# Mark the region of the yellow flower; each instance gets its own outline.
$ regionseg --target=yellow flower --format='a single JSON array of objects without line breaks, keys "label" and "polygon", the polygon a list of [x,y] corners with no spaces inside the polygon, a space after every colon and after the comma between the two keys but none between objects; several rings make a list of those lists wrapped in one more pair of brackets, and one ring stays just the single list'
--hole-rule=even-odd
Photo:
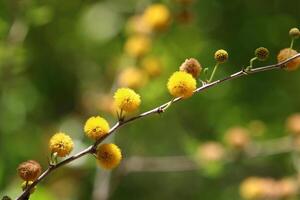
[{"label": "yellow flower", "polygon": [[145,35],[139,34],[138,34],[130,37],[126,42],[124,48],[125,52],[129,55],[133,57],[139,57],[144,55],[149,51],[151,46],[151,42],[150,38]]},{"label": "yellow flower", "polygon": [[143,59],[141,64],[146,73],[151,77],[151,78],[156,77],[160,75],[162,71],[162,66],[161,62],[158,58],[152,57],[148,57],[144,59]]},{"label": "yellow flower", "polygon": [[126,32],[129,34],[150,34],[151,32],[150,27],[146,24],[144,19],[143,17],[139,15],[135,15],[135,16],[129,18],[126,24]]},{"label": "yellow flower", "polygon": [[169,79],[167,85],[168,91],[169,89],[170,94],[176,97],[180,97],[187,98],[193,95],[193,92],[196,88],[196,81],[191,74],[190,74],[186,72],[180,71],[172,74],[172,75]]},{"label": "yellow flower", "polygon": [[133,90],[128,88],[119,88],[115,93],[114,97],[116,106],[121,110],[125,111],[126,112],[132,112],[138,109],[139,106],[141,102],[140,96]]},{"label": "yellow flower", "polygon": [[104,168],[107,169],[111,169],[116,167],[120,162],[122,158],[122,156],[121,151],[117,145],[110,143],[112,144],[103,144],[98,147],[96,152],[97,156],[98,163]]},{"label": "yellow flower", "polygon": [[128,67],[121,71],[121,72],[118,77],[118,81],[119,85],[123,87],[136,88],[140,88],[146,84],[147,80],[146,74],[141,70],[135,67]]},{"label": "yellow flower", "polygon": [[108,123],[104,118],[97,116],[95,117],[90,117],[86,122],[84,127],[84,131],[89,138],[96,140],[102,137],[107,134],[108,134],[110,128]]},{"label": "yellow flower", "polygon": [[251,200],[254,199],[258,199],[262,197],[264,193],[262,186],[263,181],[261,178],[253,177],[249,177],[242,182],[240,186],[240,194],[243,199]]},{"label": "yellow flower", "polygon": [[57,153],[58,156],[63,157],[64,157],[70,153],[73,149],[73,142],[70,136],[69,136],[64,133],[61,132],[54,134],[51,138],[49,142],[49,148],[52,153]]},{"label": "yellow flower", "polygon": [[169,24],[170,20],[170,12],[168,8],[165,5],[161,4],[152,4],[154,5],[150,5],[144,12],[143,17],[145,21],[152,30],[162,30],[166,28]]}]

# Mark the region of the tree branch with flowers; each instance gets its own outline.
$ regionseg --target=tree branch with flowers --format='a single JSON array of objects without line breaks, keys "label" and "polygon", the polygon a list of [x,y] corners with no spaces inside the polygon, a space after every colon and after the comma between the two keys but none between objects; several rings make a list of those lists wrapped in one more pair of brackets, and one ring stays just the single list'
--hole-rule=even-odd
[{"label": "tree branch with flowers", "polygon": [[[100,166],[105,169],[112,169],[118,166],[122,159],[122,154],[120,148],[116,145],[112,143],[109,144],[103,143],[105,139],[114,133],[124,125],[147,116],[157,114],[162,114],[174,104],[222,83],[228,81],[238,78],[266,71],[283,69],[289,71],[297,69],[300,65],[300,53],[293,49],[294,40],[300,37],[300,31],[296,28],[292,28],[289,33],[292,39],[291,47],[281,50],[277,57],[278,63],[261,67],[254,67],[254,61],[258,60],[263,61],[267,59],[269,55],[269,50],[263,47],[255,49],[255,55],[250,61],[249,65],[244,67],[239,71],[229,75],[221,79],[215,79],[218,67],[227,61],[228,57],[227,51],[223,50],[217,50],[214,56],[216,65],[208,77],[208,69],[202,69],[200,63],[194,58],[188,59],[179,67],[179,71],[173,73],[170,77],[167,83],[167,88],[169,92],[173,97],[171,100],[150,110],[137,115],[130,116],[129,114],[135,113],[141,104],[141,97],[133,90],[129,88],[121,88],[116,91],[114,97],[115,104],[117,108],[118,121],[111,127],[104,117],[96,116],[90,117],[86,122],[83,129],[87,137],[94,141],[92,145],[76,154],[63,159],[71,153],[74,145],[72,139],[66,133],[60,132],[53,135],[49,142],[50,157],[47,169],[42,172],[40,164],[36,161],[30,160],[20,164],[18,170],[19,175],[25,182],[22,184],[23,192],[16,200],[28,200],[38,184],[48,176],[61,167],[86,155],[93,155]],[[199,76],[202,70],[203,70],[204,78],[200,80]],[[197,87],[197,82],[201,85]]]}]

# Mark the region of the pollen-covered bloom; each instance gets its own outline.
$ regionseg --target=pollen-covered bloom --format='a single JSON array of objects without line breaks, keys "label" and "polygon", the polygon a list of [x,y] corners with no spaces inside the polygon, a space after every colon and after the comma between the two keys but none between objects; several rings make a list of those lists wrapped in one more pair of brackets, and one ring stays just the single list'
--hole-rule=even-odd
[{"label": "pollen-covered bloom", "polygon": [[120,162],[122,158],[122,156],[121,151],[117,145],[111,143],[109,144],[103,144],[98,147],[97,150],[96,155],[97,153],[97,160],[100,166],[101,166],[106,169],[111,169],[116,167]]},{"label": "pollen-covered bloom", "polygon": [[92,139],[96,140],[104,136],[104,135],[108,134],[110,128],[108,122],[103,118],[99,116],[95,116],[97,117],[90,117],[86,122],[84,127],[84,131],[87,136]]},{"label": "pollen-covered bloom", "polygon": [[191,74],[182,71],[178,71],[178,72],[173,73],[169,79],[167,85],[167,87],[171,95],[172,95],[175,97],[180,97],[187,98],[193,95],[193,92],[196,88],[196,81]]},{"label": "pollen-covered bloom", "polygon": [[128,88],[120,88],[115,92],[114,97],[115,103],[118,108],[126,112],[132,112],[138,109],[139,106],[141,102],[140,96],[133,90]]},{"label": "pollen-covered bloom", "polygon": [[71,140],[70,136],[69,136],[62,132],[61,132],[54,134],[51,138],[49,142],[49,148],[52,154],[53,153],[58,153],[56,154],[60,157],[64,157],[68,155],[73,149],[74,144],[73,143],[72,138]]},{"label": "pollen-covered bloom", "polygon": [[169,8],[162,4],[152,4],[154,5],[150,5],[144,12],[143,17],[145,21],[152,30],[161,30],[165,29],[168,25],[170,21],[170,13]]}]

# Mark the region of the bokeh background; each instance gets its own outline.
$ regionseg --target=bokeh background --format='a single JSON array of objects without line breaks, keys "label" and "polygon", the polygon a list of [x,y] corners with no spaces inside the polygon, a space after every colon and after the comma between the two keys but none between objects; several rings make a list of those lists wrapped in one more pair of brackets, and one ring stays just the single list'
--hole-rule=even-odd
[{"label": "bokeh background", "polygon": [[[142,13],[147,6],[156,3],[162,3],[170,10],[171,20],[165,29],[151,34],[151,47],[145,56],[159,60],[159,72],[155,78],[142,78],[146,83],[136,89],[143,99],[140,111],[145,111],[170,99],[166,86],[167,79],[181,64],[187,58],[193,57],[198,59],[202,66],[212,68],[215,63],[213,55],[216,50],[222,48],[229,52],[229,62],[221,66],[216,76],[220,78],[247,66],[255,48],[265,45],[270,51],[270,58],[265,62],[255,62],[256,67],[276,62],[276,55],[281,49],[290,45],[288,30],[292,27],[298,27],[300,20],[300,0],[247,1],[197,0],[185,3],[173,0],[158,1],[140,0],[110,0],[104,1],[86,0],[52,1],[22,0],[0,0],[0,191],[1,197],[6,194],[14,198],[21,193],[20,186],[21,182],[16,172],[19,163],[31,159],[39,161],[43,167],[47,168],[48,141],[52,134],[58,131],[64,131],[71,135],[75,142],[73,154],[93,143],[84,137],[83,126],[86,119],[92,115],[100,115],[106,117],[112,125],[117,119],[110,111],[110,94],[114,92],[120,82],[118,78],[123,69],[130,67],[137,69],[143,69],[141,58],[134,58],[127,53],[124,46],[135,30],[129,23],[133,16]],[[224,133],[232,126],[242,126],[251,130],[256,141],[265,141],[287,135],[285,125],[288,116],[300,110],[300,97],[299,86],[300,72],[270,71],[246,77],[225,83],[172,106],[166,113],[137,121],[120,129],[115,136],[107,140],[115,142],[122,149],[124,160],[137,156],[142,158],[181,157],[193,158],[199,144],[209,141],[223,142]],[[225,200],[240,199],[239,186],[244,179],[250,176],[272,177],[276,179],[297,175],[289,152],[271,156],[266,156],[227,163],[221,166],[199,167],[168,171],[168,166],[155,172],[143,171],[124,172],[122,165],[111,173],[98,168],[92,156],[85,157],[55,172],[39,185],[37,190],[32,196],[32,200],[125,199],[197,199],[208,200],[212,199]],[[123,82],[136,78],[139,74],[129,73],[123,76]],[[295,49],[299,49],[300,41],[295,41]]]}]

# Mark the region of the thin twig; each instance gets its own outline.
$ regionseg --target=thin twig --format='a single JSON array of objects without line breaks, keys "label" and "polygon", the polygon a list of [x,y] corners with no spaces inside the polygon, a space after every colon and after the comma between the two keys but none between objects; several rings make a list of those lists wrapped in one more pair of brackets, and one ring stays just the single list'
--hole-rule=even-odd
[{"label": "thin twig", "polygon": [[[172,100],[172,104],[173,104],[183,99],[178,97],[159,106],[151,110],[145,112],[138,115],[125,120],[121,122],[117,122],[110,130],[108,134],[98,140],[92,145],[80,152],[75,155],[68,158],[60,162],[55,165],[50,165],[39,178],[32,183],[16,200],[25,200],[25,198],[29,193],[29,191],[52,172],[58,168],[71,162],[87,154],[91,154],[96,152],[97,146],[104,140],[118,129],[124,125],[141,118],[154,114],[158,114],[162,112],[165,107],[169,105]],[[243,69],[222,79],[217,80],[206,84],[196,89],[194,92],[195,93],[201,92],[209,88],[217,85],[223,82],[238,78],[244,76],[260,72],[284,68],[285,64],[299,57],[300,57],[300,52],[294,56],[282,62],[275,64],[248,70],[247,71]]]},{"label": "thin twig", "polygon": [[[202,164],[194,159],[191,155],[184,155],[180,156],[176,156],[147,157],[139,156],[133,156],[124,160],[121,167],[118,169],[122,171],[121,175],[122,174],[126,174],[134,172],[157,172],[190,171],[199,170]],[[243,159],[263,157],[281,154],[294,152],[295,148],[292,144],[292,139],[289,135],[284,137],[278,138],[266,141],[251,143],[243,152]],[[227,152],[224,161],[225,163],[233,162],[237,159],[229,154],[233,152]]]}]

